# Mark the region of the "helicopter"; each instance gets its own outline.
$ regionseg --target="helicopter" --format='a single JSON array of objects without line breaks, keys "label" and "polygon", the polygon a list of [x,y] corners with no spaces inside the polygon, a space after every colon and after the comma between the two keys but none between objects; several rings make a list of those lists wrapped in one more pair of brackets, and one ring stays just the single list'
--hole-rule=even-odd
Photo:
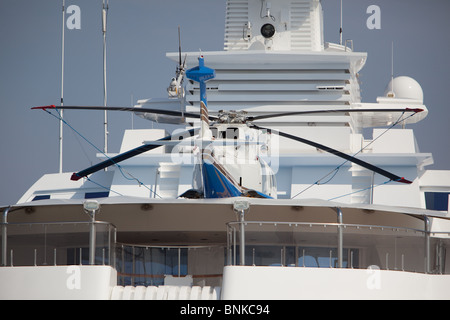
[{"label": "helicopter", "polygon": [[[313,141],[280,131],[259,126],[255,121],[270,118],[297,115],[305,115],[323,113],[384,112],[417,113],[424,111],[423,109],[398,108],[394,109],[351,109],[299,111],[252,116],[243,111],[222,111],[216,116],[209,115],[207,105],[206,81],[215,78],[215,70],[206,67],[204,57],[200,55],[197,66],[186,71],[185,64],[181,62],[181,51],[177,72],[175,93],[180,94],[181,85],[184,76],[200,85],[200,113],[137,107],[56,106],[52,105],[31,108],[45,110],[53,108],[63,109],[125,111],[151,115],[162,115],[169,118],[168,123],[183,123],[188,118],[200,119],[201,127],[190,129],[176,135],[170,135],[155,141],[145,141],[143,145],[115,156],[97,164],[73,174],[71,180],[76,181],[89,175],[113,165],[164,145],[170,144],[180,146],[187,143],[192,147],[192,152],[197,154],[198,161],[193,172],[193,188],[178,196],[184,198],[222,198],[235,197],[272,198],[276,197],[276,184],[275,175],[269,164],[264,159],[264,154],[271,142],[266,138],[275,135],[312,146],[325,152],[330,153],[388,178],[392,181],[411,185],[411,181],[350,155]],[[185,142],[180,142],[179,136],[185,137]]]}]

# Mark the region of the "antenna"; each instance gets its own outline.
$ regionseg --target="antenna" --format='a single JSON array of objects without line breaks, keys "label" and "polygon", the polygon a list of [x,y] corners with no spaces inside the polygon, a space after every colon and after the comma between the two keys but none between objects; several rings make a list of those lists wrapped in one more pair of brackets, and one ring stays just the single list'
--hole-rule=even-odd
[{"label": "antenna", "polygon": [[394,41],[392,41],[391,50],[391,82],[392,84],[391,91],[394,93],[394,61]]},{"label": "antenna", "polygon": [[[105,7],[105,0],[103,0],[102,15],[102,22],[103,44],[103,77],[104,99],[104,105],[106,108],[107,102],[107,95],[106,74],[106,42],[107,18],[107,14],[109,7],[109,0],[107,0],[106,5]],[[104,114],[104,153],[108,153],[108,129],[107,112],[105,109]]]},{"label": "antenna", "polygon": [[339,30],[340,38],[340,45],[342,45],[343,39],[343,0],[341,0],[340,3],[340,32]]},{"label": "antenna", "polygon": [[[60,105],[63,106],[64,104],[64,58],[65,36],[65,0],[63,0],[62,11],[62,43],[61,66],[61,94]],[[59,173],[62,173],[63,169],[63,110],[60,110],[60,114],[59,139]]]},{"label": "antenna", "polygon": [[182,85],[184,78],[185,72],[185,68],[187,55],[185,56],[184,63],[182,59],[181,34],[181,29],[179,25],[178,27],[178,33],[179,55],[179,59],[178,64],[176,68],[176,74],[174,78],[172,78],[168,88],[167,87],[167,91],[170,99],[175,97],[182,98],[184,97],[184,90]]},{"label": "antenna", "polygon": [[391,49],[391,78],[389,91],[387,93],[387,97],[391,98],[395,98],[394,87],[394,43],[392,40]]},{"label": "antenna", "polygon": [[[134,130],[134,113],[131,113],[131,129]],[[134,107],[134,96],[132,92],[131,94],[130,101],[131,99],[130,107]]]},{"label": "antenna", "polygon": [[182,64],[182,57],[181,40],[181,35],[180,26],[178,26],[178,34],[179,50],[179,66],[183,65]]}]

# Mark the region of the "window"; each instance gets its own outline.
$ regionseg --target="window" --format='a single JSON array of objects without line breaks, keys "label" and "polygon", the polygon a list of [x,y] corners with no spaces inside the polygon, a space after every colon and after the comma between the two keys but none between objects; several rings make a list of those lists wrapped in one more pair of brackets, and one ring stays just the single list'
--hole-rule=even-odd
[{"label": "window", "polygon": [[430,210],[443,211],[448,211],[449,206],[449,195],[450,193],[440,192],[425,192],[425,194],[426,208]]},{"label": "window", "polygon": [[37,195],[39,196],[35,196],[32,201],[45,200],[46,200],[50,199],[50,195]]},{"label": "window", "polygon": [[179,271],[181,276],[187,275],[188,263],[188,249],[182,248],[162,248],[140,247],[123,247],[116,257],[118,258],[117,265],[121,280],[122,285],[164,285],[164,275],[178,275]]},{"label": "window", "polygon": [[109,192],[107,191],[105,192],[96,192],[86,193],[85,195],[85,199],[102,198],[108,197],[109,196]]}]

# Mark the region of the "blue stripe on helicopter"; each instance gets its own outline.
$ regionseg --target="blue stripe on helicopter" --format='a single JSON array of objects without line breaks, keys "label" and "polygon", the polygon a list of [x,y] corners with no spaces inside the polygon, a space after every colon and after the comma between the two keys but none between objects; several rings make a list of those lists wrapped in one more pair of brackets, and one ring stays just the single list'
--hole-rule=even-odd
[{"label": "blue stripe on helicopter", "polygon": [[245,194],[237,187],[226,177],[212,164],[205,161],[202,166],[203,179],[204,187],[204,198],[224,198],[245,196],[249,197],[260,198],[267,198],[271,199],[273,198],[261,192],[254,190],[249,190]]},{"label": "blue stripe on helicopter", "polygon": [[204,187],[204,198],[217,198],[238,197],[242,195],[241,191],[228,179],[212,164],[204,162],[202,166],[202,170]]}]

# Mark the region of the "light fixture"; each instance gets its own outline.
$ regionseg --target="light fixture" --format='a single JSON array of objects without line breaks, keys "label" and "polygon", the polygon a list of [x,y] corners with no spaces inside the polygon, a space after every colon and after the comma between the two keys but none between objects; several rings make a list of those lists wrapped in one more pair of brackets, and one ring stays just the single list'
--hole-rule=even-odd
[{"label": "light fixture", "polygon": [[268,39],[273,37],[275,33],[275,28],[272,24],[268,23],[266,24],[264,24],[261,28],[261,34],[264,38]]},{"label": "light fixture", "polygon": [[83,203],[83,207],[84,209],[87,213],[91,213],[93,211],[97,211],[100,209],[100,205],[98,201],[96,200],[87,200]]},{"label": "light fixture", "polygon": [[233,203],[233,208],[234,210],[239,212],[248,210],[250,205],[248,201],[244,200],[238,200]]}]

